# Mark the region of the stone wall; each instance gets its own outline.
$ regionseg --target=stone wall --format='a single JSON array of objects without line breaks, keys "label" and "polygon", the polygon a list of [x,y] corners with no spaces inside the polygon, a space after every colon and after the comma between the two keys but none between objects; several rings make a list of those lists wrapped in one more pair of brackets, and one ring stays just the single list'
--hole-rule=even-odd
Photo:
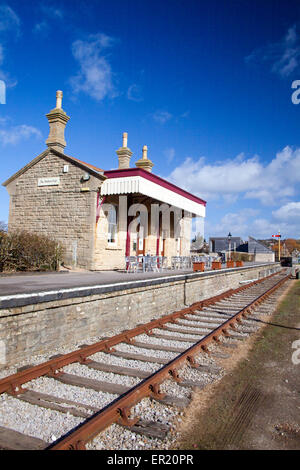
[{"label": "stone wall", "polygon": [[78,341],[84,342],[89,336],[104,336],[106,332],[115,327],[122,329],[130,328],[142,322],[149,321],[185,307],[193,303],[233,288],[237,288],[242,281],[264,277],[281,268],[279,264],[273,264],[242,268],[238,268],[207,273],[196,273],[139,281],[134,281],[115,286],[97,286],[87,287],[85,292],[76,290],[65,292],[50,293],[46,298],[44,294],[40,297],[49,301],[42,301],[37,298],[38,294],[33,294],[20,300],[8,298],[7,307],[1,298],[0,321],[0,361],[6,365],[12,365],[17,361],[29,359],[33,355],[49,353],[58,347],[71,345]]},{"label": "stone wall", "polygon": [[274,251],[273,253],[269,252],[271,253],[256,253],[254,258],[255,262],[261,262],[259,263],[268,262],[274,262],[275,260],[275,255]]},{"label": "stone wall", "polygon": [[[83,182],[82,178],[86,171],[81,167],[62,159],[54,153],[50,153],[14,180],[8,184],[7,189],[10,195],[10,206],[8,227],[10,231],[21,230],[46,235],[62,243],[65,249],[65,263],[80,267],[90,269],[92,265],[92,257],[94,245],[94,235],[96,219],[96,213],[97,191],[102,182],[91,174],[89,181]],[[38,178],[60,177],[59,185],[51,186],[38,186]],[[68,163],[69,171],[64,173],[63,168]]]}]

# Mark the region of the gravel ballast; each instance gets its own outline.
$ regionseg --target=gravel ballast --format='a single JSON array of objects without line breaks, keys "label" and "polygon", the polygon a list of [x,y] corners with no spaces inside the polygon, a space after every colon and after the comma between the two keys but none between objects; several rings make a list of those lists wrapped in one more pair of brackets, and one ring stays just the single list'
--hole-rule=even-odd
[{"label": "gravel ballast", "polygon": [[[88,449],[136,450],[149,449],[171,449],[178,436],[176,429],[177,424],[182,420],[184,413],[182,409],[164,405],[150,398],[145,398],[131,409],[131,416],[140,416],[142,420],[156,421],[170,426],[170,431],[167,437],[163,441],[139,435],[115,424],[102,432],[87,445]],[[5,393],[0,396],[0,425],[46,441],[50,443],[66,433],[85,420],[72,415],[35,406],[24,402]],[[42,377],[27,383],[24,387],[61,398],[92,406],[101,409],[117,397],[115,395],[64,384],[48,377]],[[152,332],[170,336],[170,339],[157,338],[143,334],[135,338],[138,341],[150,344],[184,348],[190,347],[195,341],[192,325],[210,331],[218,324],[200,324],[192,319],[192,315],[185,319],[179,321],[177,325],[170,323],[171,327],[188,329],[192,332],[188,334],[160,329],[156,329]],[[198,382],[204,385],[219,379],[224,375],[224,371],[213,357],[204,353],[199,353],[195,358],[196,362],[205,366],[212,366],[213,372],[197,370],[185,365],[177,371],[181,380]],[[130,387],[139,383],[142,379],[92,369],[77,363],[63,367],[63,372],[97,380],[110,382]],[[151,373],[162,367],[157,363],[127,359],[100,352],[94,354],[90,359],[107,364],[143,370]],[[173,359],[179,354],[166,351],[145,349],[124,342],[114,347],[117,351],[134,353],[158,358]],[[31,358],[31,364],[39,364],[56,354],[64,354],[75,350],[82,344],[92,344],[101,340],[101,337],[90,337],[85,340],[65,348],[61,347],[46,355],[39,355]],[[192,388],[182,386],[172,380],[168,380],[161,385],[161,391],[178,398],[190,398],[193,394]],[[283,293],[281,288],[276,294],[271,297],[273,304],[259,306],[256,311],[250,314],[254,318],[258,318],[260,314],[272,313],[276,299]],[[250,335],[243,330],[250,330],[256,331],[261,324],[249,321],[242,325],[238,325],[237,332],[246,338]],[[16,372],[18,368],[29,363],[24,361],[0,371],[0,378]],[[122,324],[122,328],[115,328],[106,333],[106,337],[116,335],[127,326]],[[207,313],[211,313],[211,317],[206,316],[205,319],[216,320],[215,313],[208,308]],[[208,349],[213,352],[218,350],[217,344],[211,344]],[[229,316],[220,314],[220,321],[226,320]],[[225,343],[233,340],[222,337],[221,341]],[[203,333],[196,338],[198,342],[207,333]],[[186,341],[175,341],[177,337]]]}]

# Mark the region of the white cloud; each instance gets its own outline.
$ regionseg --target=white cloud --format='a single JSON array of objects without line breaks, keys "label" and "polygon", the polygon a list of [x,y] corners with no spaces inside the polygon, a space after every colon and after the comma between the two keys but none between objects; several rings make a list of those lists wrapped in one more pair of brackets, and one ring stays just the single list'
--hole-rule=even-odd
[{"label": "white cloud", "polygon": [[64,15],[64,14],[62,10],[58,8],[46,5],[41,5],[41,9],[44,14],[51,18],[56,19],[63,19]]},{"label": "white cloud", "polygon": [[0,32],[8,31],[13,30],[15,34],[19,35],[20,20],[18,16],[14,11],[14,10],[7,5],[0,5]]},{"label": "white cloud", "polygon": [[49,30],[49,26],[47,22],[45,21],[41,21],[43,22],[38,23],[34,26],[33,31],[35,33],[47,33]]},{"label": "white cloud", "polygon": [[205,222],[205,231],[207,238],[211,236],[224,236],[230,231],[233,236],[239,236],[245,240],[250,236],[260,239],[269,238],[280,230],[283,238],[299,238],[300,230],[300,202],[291,202],[282,206],[278,209],[269,213],[261,214],[262,210],[256,210],[248,208],[234,212],[228,212],[216,223],[211,223],[208,218]]},{"label": "white cloud", "polygon": [[[280,229],[284,238],[300,236],[300,148],[294,149],[287,146],[275,155],[269,163],[262,162],[258,156],[247,159],[243,153],[234,158],[209,164],[204,157],[197,159],[188,158],[170,174],[167,178],[176,184],[208,201],[207,212],[207,217],[205,221],[205,236],[225,236],[229,231],[235,236],[239,236],[246,240],[250,236],[257,238],[269,238]],[[225,207],[251,199],[260,202],[259,208],[234,209],[225,211]],[[222,212],[217,222],[212,222],[220,212],[220,208],[213,204],[214,200],[222,203]],[[270,206],[273,210],[268,209]]]},{"label": "white cloud", "polygon": [[263,217],[257,217],[258,211],[251,212],[251,209],[247,209],[232,213],[225,214],[217,224],[213,224],[208,221],[205,222],[205,233],[207,234],[207,238],[211,236],[226,236],[229,230],[233,236],[239,236],[246,241],[250,235],[251,236],[257,239],[262,239],[269,238],[280,229],[284,238],[293,237],[299,237],[300,224],[292,226],[281,220],[275,221],[271,218]]},{"label": "white cloud", "polygon": [[6,117],[1,116],[0,119],[0,125],[4,125],[8,123],[7,122],[11,119],[10,118],[5,116]]},{"label": "white cloud", "polygon": [[228,233],[231,232],[233,236],[239,236],[245,240],[246,240],[248,236],[256,232],[251,222],[251,218],[255,217],[259,214],[260,210],[255,210],[251,208],[247,208],[236,212],[231,212],[227,213],[219,220],[217,224],[213,224],[207,220],[205,223],[205,232],[210,236],[224,236]]},{"label": "white cloud", "polygon": [[152,116],[155,121],[161,124],[165,124],[166,122],[172,118],[172,114],[171,114],[167,111],[157,110]]},{"label": "white cloud", "polygon": [[127,93],[127,97],[128,99],[136,102],[140,102],[143,101],[142,92],[142,90],[140,86],[136,84],[132,84],[128,89]]},{"label": "white cloud", "polygon": [[[4,62],[5,58],[5,50],[3,44],[9,35],[14,38],[18,38],[20,34],[20,26],[21,22],[18,16],[11,7],[3,3],[0,7],[0,32],[1,36],[0,51],[0,66],[2,66]],[[17,80],[12,80],[8,73],[4,70],[0,70],[0,79],[4,81],[7,88],[13,87],[17,84]]]},{"label": "white cloud", "polygon": [[293,223],[298,222],[299,224],[300,220],[300,202],[289,202],[281,207],[277,210],[272,212],[273,217],[277,220]]},{"label": "white cloud", "polygon": [[0,79],[4,81],[7,89],[15,87],[17,84],[18,83],[16,79],[11,78],[9,74],[8,73],[1,70],[0,71]]},{"label": "white cloud", "polygon": [[275,219],[272,215],[270,218],[265,217],[263,218],[258,218],[253,220],[249,220],[245,225],[249,235],[254,237],[263,239],[266,238],[271,238],[272,235],[278,233],[279,229],[283,238],[299,238],[300,226],[300,218],[296,219],[289,223],[286,219],[279,217]]},{"label": "white cloud", "polygon": [[47,5],[43,4],[41,5],[40,6],[40,10],[43,14],[44,15],[40,22],[39,22],[34,26],[33,31],[35,33],[39,33],[45,35],[49,32],[51,25],[52,22],[56,20],[61,21],[64,17],[64,13],[62,9]]},{"label": "white cloud", "polygon": [[185,112],[180,115],[180,118],[185,118],[189,117],[190,113],[189,109],[188,111]]},{"label": "white cloud", "polygon": [[2,44],[0,44],[0,64],[1,66],[4,60],[4,49]]},{"label": "white cloud", "polygon": [[165,157],[166,157],[168,163],[171,163],[175,156],[175,149],[173,148],[169,148],[167,149],[163,152]]},{"label": "white cloud", "polygon": [[299,71],[300,59],[300,38],[297,31],[297,26],[295,25],[289,28],[286,34],[282,40],[276,43],[272,43],[253,51],[250,55],[245,58],[246,63],[268,63],[271,68],[271,71],[278,74],[282,77],[286,77],[295,71]]},{"label": "white cloud", "polygon": [[72,43],[72,52],[74,57],[78,62],[80,66],[80,70],[77,75],[71,78],[71,83],[74,93],[84,92],[98,101],[102,100],[106,97],[114,98],[117,94],[113,82],[113,75],[110,63],[108,61],[107,57],[104,56],[104,50],[110,47],[114,44],[114,40],[110,37],[104,34],[99,33],[99,34],[89,36],[88,41],[78,40]]},{"label": "white cloud", "polygon": [[33,136],[39,138],[42,136],[40,131],[34,127],[23,124],[18,126],[13,127],[6,129],[0,129],[0,144],[5,145],[15,145],[21,141],[21,140],[25,140]]},{"label": "white cloud", "polygon": [[235,158],[212,164],[206,162],[204,156],[196,160],[189,157],[168,176],[171,181],[191,192],[197,194],[207,200],[220,200],[232,202],[239,197],[247,199],[257,199],[265,206],[272,206],[287,202],[289,198],[295,195],[300,182],[300,149],[294,150],[290,147],[285,147],[282,151],[277,153],[270,163],[264,165],[257,156],[246,158],[242,153]]},{"label": "white cloud", "polygon": [[[249,221],[247,227],[249,235],[259,239],[271,238],[273,234],[277,233],[278,231],[278,224],[273,221],[266,218],[259,218],[252,221]],[[283,233],[285,237],[289,232],[285,229],[287,228],[282,226],[283,230],[284,229],[282,233]]]}]

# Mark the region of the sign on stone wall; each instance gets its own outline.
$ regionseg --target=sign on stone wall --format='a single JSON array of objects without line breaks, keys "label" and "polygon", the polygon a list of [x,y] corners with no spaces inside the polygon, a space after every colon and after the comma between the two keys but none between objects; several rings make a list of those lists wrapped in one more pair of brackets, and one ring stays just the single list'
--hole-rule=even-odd
[{"label": "sign on stone wall", "polygon": [[39,178],[38,181],[38,186],[50,186],[59,185],[60,183],[60,178],[58,177],[46,177],[44,178]]}]

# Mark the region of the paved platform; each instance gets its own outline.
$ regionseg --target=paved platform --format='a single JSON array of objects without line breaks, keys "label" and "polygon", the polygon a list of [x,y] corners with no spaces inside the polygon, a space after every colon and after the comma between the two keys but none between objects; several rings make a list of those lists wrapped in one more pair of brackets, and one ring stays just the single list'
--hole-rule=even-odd
[{"label": "paved platform", "polygon": [[154,279],[175,275],[182,275],[193,272],[190,270],[186,271],[182,270],[166,270],[162,272],[153,272],[125,273],[114,271],[88,272],[69,272],[49,273],[9,275],[9,276],[0,277],[0,296],[19,294],[26,294],[64,289],[85,287],[94,286],[103,286],[112,284],[127,283],[134,281]]},{"label": "paved platform", "polygon": [[[218,273],[221,271],[206,271],[202,273],[199,272],[195,273],[191,270],[165,270],[161,272],[148,272],[128,273],[115,271],[85,272],[67,272],[41,273],[31,274],[25,273],[14,275],[0,276],[0,297],[9,296],[17,296],[45,292],[66,290],[80,288],[104,287],[113,285],[117,286],[130,284],[131,288],[134,282],[141,281],[152,281],[164,278],[169,279],[174,276],[178,279],[184,279],[186,275],[195,276]],[[237,269],[244,269],[248,267],[260,265],[269,265],[273,263],[245,263],[245,268],[232,268],[226,269],[224,264],[223,270],[230,271]]]}]

